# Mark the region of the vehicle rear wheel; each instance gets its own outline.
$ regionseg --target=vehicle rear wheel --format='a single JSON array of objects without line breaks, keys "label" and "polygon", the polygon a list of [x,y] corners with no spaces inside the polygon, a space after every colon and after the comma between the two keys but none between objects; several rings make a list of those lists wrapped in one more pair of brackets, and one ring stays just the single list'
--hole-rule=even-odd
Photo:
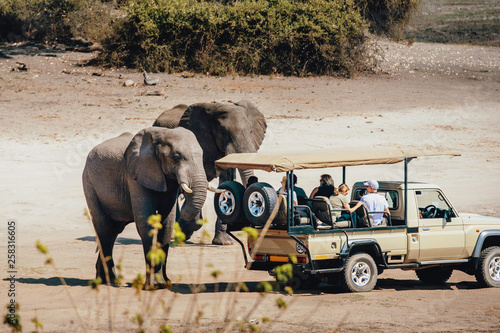
[{"label": "vehicle rear wheel", "polygon": [[344,271],[344,277],[342,281],[342,285],[344,290],[352,292],[367,292],[372,290],[375,286],[377,282],[377,267],[373,258],[368,253],[358,253],[349,257],[347,260]]},{"label": "vehicle rear wheel", "polygon": [[440,285],[445,283],[451,276],[453,272],[453,269],[449,267],[443,267],[434,267],[418,270],[415,271],[417,276],[422,283],[429,285]]},{"label": "vehicle rear wheel", "polygon": [[254,226],[258,226],[266,223],[278,201],[278,198],[275,189],[269,184],[262,182],[251,184],[245,191],[243,198],[243,210],[248,221]]},{"label": "vehicle rear wheel", "polygon": [[493,247],[489,247],[483,250],[480,256],[478,265],[478,269],[476,273],[476,279],[482,287],[500,287],[500,247],[495,246]]},{"label": "vehicle rear wheel", "polygon": [[294,291],[301,290],[312,290],[317,288],[321,282],[321,278],[317,276],[313,275],[299,276],[294,274],[292,278],[288,283],[288,284]]},{"label": "vehicle rear wheel", "polygon": [[214,197],[214,205],[216,213],[219,219],[225,224],[231,224],[234,222],[241,221],[241,219],[244,219],[244,215],[242,207],[243,197],[245,189],[243,185],[237,182],[233,181],[226,181],[219,185],[218,189],[223,189],[227,191],[220,193],[216,193]]}]

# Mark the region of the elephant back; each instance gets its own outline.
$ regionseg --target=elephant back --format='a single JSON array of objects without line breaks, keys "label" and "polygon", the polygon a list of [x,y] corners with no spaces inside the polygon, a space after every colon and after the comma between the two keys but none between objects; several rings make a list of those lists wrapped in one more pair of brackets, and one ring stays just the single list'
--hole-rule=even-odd
[{"label": "elephant back", "polygon": [[155,121],[152,125],[156,127],[175,128],[178,127],[182,116],[188,108],[188,105],[184,104],[178,104],[172,108],[163,112]]}]

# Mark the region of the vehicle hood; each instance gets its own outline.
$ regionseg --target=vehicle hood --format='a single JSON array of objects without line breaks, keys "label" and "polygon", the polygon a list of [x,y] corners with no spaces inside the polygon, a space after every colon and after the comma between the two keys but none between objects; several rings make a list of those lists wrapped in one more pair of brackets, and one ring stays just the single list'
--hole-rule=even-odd
[{"label": "vehicle hood", "polygon": [[494,217],[484,216],[477,214],[467,213],[463,214],[463,213],[459,215],[463,218],[464,225],[495,225],[499,227],[500,229],[500,218]]}]

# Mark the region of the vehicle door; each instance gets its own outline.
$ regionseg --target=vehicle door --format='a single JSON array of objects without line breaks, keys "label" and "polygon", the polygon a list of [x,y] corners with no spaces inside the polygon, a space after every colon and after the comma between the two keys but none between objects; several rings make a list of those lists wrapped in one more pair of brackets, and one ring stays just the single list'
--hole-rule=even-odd
[{"label": "vehicle door", "polygon": [[465,248],[465,234],[462,220],[457,214],[441,191],[437,189],[415,190],[418,208],[420,244],[419,261],[454,259],[461,259]]}]

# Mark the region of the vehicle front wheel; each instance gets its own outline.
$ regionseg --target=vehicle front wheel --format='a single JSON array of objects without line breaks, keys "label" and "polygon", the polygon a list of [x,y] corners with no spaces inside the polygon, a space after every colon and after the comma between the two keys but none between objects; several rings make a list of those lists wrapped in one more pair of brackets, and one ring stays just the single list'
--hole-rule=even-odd
[{"label": "vehicle front wheel", "polygon": [[476,273],[476,279],[482,287],[500,287],[500,247],[495,246],[484,249],[481,253],[479,260],[478,269]]},{"label": "vehicle front wheel", "polygon": [[367,253],[358,253],[349,257],[346,263],[342,285],[344,290],[352,292],[367,292],[372,290],[375,286],[377,282],[377,277],[378,277],[376,264],[373,258]]},{"label": "vehicle front wheel", "polygon": [[414,271],[422,283],[429,285],[441,285],[445,283],[451,276],[453,272],[453,269],[449,267],[433,267]]}]

